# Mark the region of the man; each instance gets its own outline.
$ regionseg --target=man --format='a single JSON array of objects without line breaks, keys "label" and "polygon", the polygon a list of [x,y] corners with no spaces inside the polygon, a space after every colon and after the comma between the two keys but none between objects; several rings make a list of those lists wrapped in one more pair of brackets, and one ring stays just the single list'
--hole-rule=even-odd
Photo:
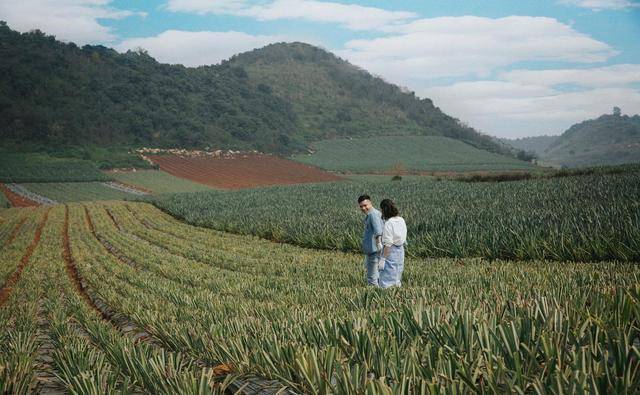
[{"label": "man", "polygon": [[358,199],[359,209],[365,214],[364,225],[365,228],[362,243],[362,248],[365,255],[366,281],[370,285],[375,286],[379,286],[379,278],[378,265],[379,255],[382,250],[382,220],[380,211],[374,208],[368,195],[361,195]]}]

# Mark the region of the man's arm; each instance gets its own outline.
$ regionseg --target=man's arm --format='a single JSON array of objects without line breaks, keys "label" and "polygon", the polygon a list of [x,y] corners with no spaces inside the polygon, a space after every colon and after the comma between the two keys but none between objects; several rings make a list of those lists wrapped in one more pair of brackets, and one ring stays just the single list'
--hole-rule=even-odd
[{"label": "man's arm", "polygon": [[383,227],[381,218],[375,215],[371,215],[371,221],[373,230],[373,234],[375,235],[376,244],[378,248],[378,252],[382,252],[382,241]]}]

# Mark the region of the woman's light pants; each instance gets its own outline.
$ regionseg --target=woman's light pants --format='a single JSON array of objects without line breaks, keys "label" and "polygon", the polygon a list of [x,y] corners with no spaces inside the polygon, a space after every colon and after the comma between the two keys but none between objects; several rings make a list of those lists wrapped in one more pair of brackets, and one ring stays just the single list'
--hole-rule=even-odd
[{"label": "woman's light pants", "polygon": [[379,272],[379,286],[383,288],[388,288],[394,286],[401,286],[401,280],[404,267],[404,246],[397,246],[391,245],[389,253],[385,261],[385,266],[383,270]]}]

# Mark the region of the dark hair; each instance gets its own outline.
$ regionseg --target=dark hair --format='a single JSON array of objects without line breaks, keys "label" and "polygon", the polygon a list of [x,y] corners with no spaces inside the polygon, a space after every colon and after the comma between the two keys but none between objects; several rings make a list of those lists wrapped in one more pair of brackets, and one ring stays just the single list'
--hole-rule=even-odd
[{"label": "dark hair", "polygon": [[365,200],[371,200],[369,195],[364,194],[360,196],[359,196],[357,200],[359,204]]},{"label": "dark hair", "polygon": [[399,212],[397,208],[393,202],[389,199],[385,199],[381,201],[380,206],[382,214],[382,218],[386,220],[387,219],[397,216]]}]

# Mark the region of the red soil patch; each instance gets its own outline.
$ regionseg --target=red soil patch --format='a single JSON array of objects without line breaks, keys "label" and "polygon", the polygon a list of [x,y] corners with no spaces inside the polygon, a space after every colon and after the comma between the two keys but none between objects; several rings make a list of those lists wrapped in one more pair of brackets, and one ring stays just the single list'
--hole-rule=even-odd
[{"label": "red soil patch", "polygon": [[0,183],[0,188],[13,207],[32,207],[39,206],[38,203],[26,198],[19,195],[10,190],[6,185]]},{"label": "red soil patch", "polygon": [[150,155],[149,158],[163,170],[175,176],[218,188],[235,189],[273,185],[336,181],[343,178],[315,167],[269,155],[252,153],[239,155],[230,158],[205,156],[185,157],[170,155]]},{"label": "red soil patch", "polygon": [[19,279],[24,269],[29,262],[32,255],[40,240],[42,231],[46,223],[50,209],[48,209],[44,215],[36,230],[34,238],[30,245],[28,247],[20,263],[16,269],[7,280],[0,291],[0,306],[2,306],[9,297],[15,285]]}]

